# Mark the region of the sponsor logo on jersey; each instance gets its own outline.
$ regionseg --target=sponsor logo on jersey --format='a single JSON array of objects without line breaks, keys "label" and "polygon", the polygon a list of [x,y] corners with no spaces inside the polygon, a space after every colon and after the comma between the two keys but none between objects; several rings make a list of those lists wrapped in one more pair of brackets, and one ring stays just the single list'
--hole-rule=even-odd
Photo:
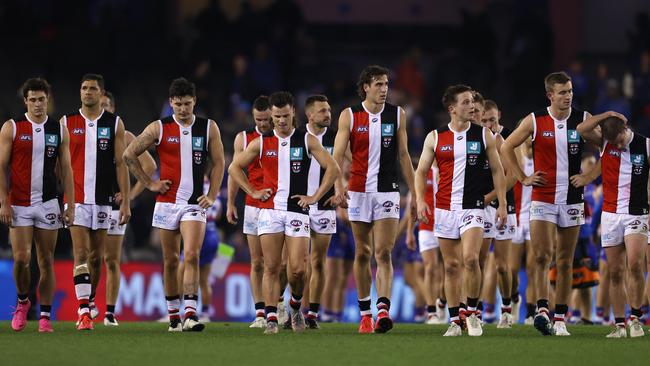
[{"label": "sponsor logo on jersey", "polygon": [[580,136],[577,130],[568,130],[567,135],[567,139],[569,143],[579,143],[580,141]]},{"label": "sponsor logo on jersey", "polygon": [[644,165],[645,161],[644,155],[642,154],[631,154],[630,159],[631,157],[631,163],[636,166],[640,165]]},{"label": "sponsor logo on jersey", "polygon": [[480,142],[474,141],[469,141],[468,140],[466,150],[467,148],[467,154],[480,154],[481,152],[481,146]]},{"label": "sponsor logo on jersey", "polygon": [[386,124],[382,123],[381,126],[381,135],[384,136],[394,136],[394,128],[392,124]]},{"label": "sponsor logo on jersey", "polygon": [[40,128],[36,128],[35,130],[37,133],[42,131],[42,129]]},{"label": "sponsor logo on jersey", "polygon": [[195,151],[202,151],[204,147],[204,138],[202,137],[192,137],[192,150]]},{"label": "sponsor logo on jersey", "polygon": [[98,139],[110,139],[110,128],[106,127],[100,127],[97,129],[97,133]]},{"label": "sponsor logo on jersey", "polygon": [[294,148],[290,148],[290,160],[293,161],[298,160],[302,160],[303,158],[303,148],[301,147],[292,147]]},{"label": "sponsor logo on jersey", "polygon": [[376,117],[372,119],[373,124],[374,122],[378,122],[379,119]]},{"label": "sponsor logo on jersey", "polygon": [[58,135],[52,134],[46,134],[45,137],[45,142],[46,146],[58,146]]},{"label": "sponsor logo on jersey", "polygon": [[189,133],[189,131],[183,131],[183,135],[188,135]]}]

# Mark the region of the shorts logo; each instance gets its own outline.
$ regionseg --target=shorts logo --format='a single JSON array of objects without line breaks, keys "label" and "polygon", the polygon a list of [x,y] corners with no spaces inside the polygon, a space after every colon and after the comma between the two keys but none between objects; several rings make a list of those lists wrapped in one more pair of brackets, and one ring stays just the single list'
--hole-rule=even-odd
[{"label": "shorts logo", "polygon": [[158,214],[154,214],[153,220],[155,224],[165,224],[166,222],[166,218],[164,215]]},{"label": "shorts logo", "polygon": [[98,139],[110,139],[110,128],[106,127],[100,127],[97,129],[97,133]]},{"label": "shorts logo", "polygon": [[293,173],[300,173],[301,169],[301,161],[292,161],[291,164],[291,168]]},{"label": "shorts logo", "polygon": [[545,131],[542,133],[542,137],[548,138],[552,138],[554,137],[554,133],[551,131]]},{"label": "shorts logo", "polygon": [[296,147],[294,148],[290,148],[290,160],[293,161],[298,160],[302,160],[303,158],[303,148],[301,147]]},{"label": "shorts logo", "polygon": [[167,142],[173,144],[179,144],[180,142],[180,138],[177,136],[169,136],[171,137],[167,137]]},{"label": "shorts logo", "polygon": [[100,219],[104,219],[108,218],[108,214],[104,212],[100,212],[97,214],[97,218]]},{"label": "shorts logo", "polygon": [[466,222],[470,222],[473,218],[474,220],[474,216],[473,215],[470,215],[466,216],[463,220],[463,222],[468,223]]},{"label": "shorts logo", "polygon": [[31,135],[21,135],[19,138],[20,141],[32,141],[32,139]]},{"label": "shorts logo", "polygon": [[192,150],[195,151],[202,151],[204,146],[204,138],[202,137],[192,137]]},{"label": "shorts logo", "polygon": [[386,124],[382,123],[381,126],[381,135],[384,136],[394,136],[394,128],[392,124]]},{"label": "shorts logo", "polygon": [[567,212],[568,215],[577,215],[579,214],[579,210],[574,208],[575,209],[568,209]]},{"label": "shorts logo", "polygon": [[641,224],[641,221],[637,220],[635,220],[633,221],[628,225],[634,226],[637,226]]},{"label": "shorts logo", "polygon": [[358,126],[356,130],[357,132],[362,133],[367,133],[369,129],[368,130],[368,126]]},{"label": "shorts logo", "polygon": [[442,152],[453,151],[453,145],[445,145],[440,147],[440,152]]},{"label": "shorts logo", "polygon": [[483,219],[481,216],[477,216],[476,219],[476,221],[480,224],[481,222],[482,224],[484,220]]},{"label": "shorts logo", "polygon": [[577,130],[568,130],[567,135],[568,144],[569,143],[579,143],[580,141],[580,136]]},{"label": "shorts logo", "polygon": [[516,229],[515,226],[511,226],[508,228],[508,232],[512,234],[515,233]]},{"label": "shorts logo", "polygon": [[278,155],[277,151],[275,150],[267,150],[265,154],[268,157],[277,157]]},{"label": "shorts logo", "polygon": [[290,222],[290,224],[294,227],[299,227],[303,225],[303,222],[301,220],[295,219]]},{"label": "shorts logo", "polygon": [[318,224],[321,225],[328,225],[330,222],[331,221],[327,218],[322,218],[318,220]]},{"label": "shorts logo", "polygon": [[261,220],[258,222],[258,226],[261,227],[266,227],[270,226],[270,221],[266,220]]},{"label": "shorts logo", "polygon": [[58,146],[58,135],[50,134],[46,134],[45,137],[45,142],[46,146]]},{"label": "shorts logo", "polygon": [[201,164],[203,159],[202,158],[203,156],[202,151],[194,151],[193,154],[193,159],[195,164],[199,165]]},{"label": "shorts logo", "polygon": [[481,152],[481,145],[479,142],[475,141],[468,141],[467,144],[467,154],[480,154]]},{"label": "shorts logo", "polygon": [[485,222],[484,225],[484,227],[486,230],[490,230],[493,226],[494,225],[490,222]]},{"label": "shorts logo", "polygon": [[394,203],[390,201],[386,201],[381,205],[385,208],[392,208],[394,205]]},{"label": "shorts logo", "polygon": [[348,209],[348,213],[351,215],[356,215],[356,216],[360,215],[360,211],[361,211],[360,207],[349,207]]},{"label": "shorts logo", "polygon": [[55,220],[57,216],[53,213],[50,213],[46,215],[45,214],[45,218],[48,220]]}]

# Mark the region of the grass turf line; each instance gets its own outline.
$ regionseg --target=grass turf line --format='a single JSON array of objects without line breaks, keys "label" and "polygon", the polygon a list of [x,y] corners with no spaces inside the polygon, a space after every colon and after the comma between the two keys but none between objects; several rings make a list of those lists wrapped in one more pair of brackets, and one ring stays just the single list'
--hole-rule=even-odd
[{"label": "grass turf line", "polygon": [[441,337],[447,326],[431,326],[416,324],[399,324],[387,334],[356,335],[357,324],[323,324],[322,329],[301,334],[281,330],[280,334],[266,337],[261,329],[249,329],[246,323],[208,323],[203,333],[168,333],[166,323],[143,322],[135,323],[121,322],[119,327],[109,328],[97,321],[93,332],[78,332],[72,322],[53,322],[55,332],[51,334],[38,334],[36,322],[30,322],[22,333],[11,330],[9,322],[0,322],[0,359],[4,365],[122,365],[131,364],[140,366],[173,364],[187,366],[191,363],[211,365],[286,365],[297,359],[308,366],[319,365],[397,365],[455,365],[459,364],[486,365],[525,365],[529,364],[578,365],[648,365],[647,352],[650,348],[650,334],[638,339],[606,339],[605,336],[612,328],[600,326],[569,326],[572,337],[543,337],[530,326],[516,326],[510,330],[497,330],[494,325],[485,326],[483,337],[471,337],[447,338]]}]

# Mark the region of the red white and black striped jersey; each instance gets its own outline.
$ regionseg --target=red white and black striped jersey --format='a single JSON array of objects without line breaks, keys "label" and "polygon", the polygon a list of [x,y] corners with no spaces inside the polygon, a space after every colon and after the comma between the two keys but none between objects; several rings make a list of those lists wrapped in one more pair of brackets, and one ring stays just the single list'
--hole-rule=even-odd
[{"label": "red white and black striped jersey", "polygon": [[485,135],[491,133],[488,129],[469,122],[469,127],[463,131],[457,132],[452,130],[449,125],[434,131],[436,137],[435,156],[440,176],[436,198],[436,208],[448,210],[454,210],[484,208],[484,199],[486,182],[483,178],[487,161]]},{"label": "red white and black striped jersey", "polygon": [[[514,190],[511,189],[506,192],[506,210],[507,214],[516,214],[516,207]],[[485,178],[489,183],[487,191],[486,189],[486,194],[494,190],[494,186],[493,181],[491,170],[488,163],[485,167]],[[505,141],[512,132],[512,131],[504,126],[502,126],[501,131],[494,135],[500,135]],[[490,202],[490,207],[498,208],[498,198]]]},{"label": "red white and black striped jersey", "polygon": [[573,204],[582,203],[584,199],[584,191],[583,187],[577,188],[570,184],[569,177],[580,173],[581,157],[585,141],[579,134],[577,130],[577,125],[584,120],[587,113],[573,108],[566,120],[556,120],[550,113],[549,108],[532,113],[533,126],[534,130],[532,138],[533,143],[534,171],[544,171],[544,176],[548,183],[543,186],[533,186],[532,191],[532,200],[554,204]]},{"label": "red white and black striped jersey", "polygon": [[438,189],[438,184],[437,180],[438,174],[438,170],[437,166],[433,165],[431,169],[429,170],[426,181],[426,188],[424,198],[426,203],[430,209],[431,213],[427,214],[428,224],[423,221],[419,222],[419,230],[426,231],[433,231],[435,217],[434,213],[435,207],[435,195]]},{"label": "red white and black striped jersey", "polygon": [[[518,180],[513,188],[515,198],[517,219],[518,226],[522,222],[528,222],[530,215],[530,208],[532,193],[532,186],[525,186],[520,182]],[[522,158],[524,159],[523,163],[524,167],[523,171],[526,176],[531,176],[534,172],[534,164],[533,160],[525,156]]]},{"label": "red white and black striped jersey", "polygon": [[644,215],[649,213],[647,186],[649,166],[648,159],[650,155],[650,146],[649,139],[637,133],[633,133],[633,137],[624,149],[619,149],[615,146],[606,142],[603,147],[601,158],[602,170],[603,198],[603,212],[637,215]]},{"label": "red white and black striped jersey", "polygon": [[[308,195],[313,195],[318,189],[321,183],[325,173],[325,171],[314,157],[312,157],[309,173],[308,182]],[[317,138],[327,152],[331,155],[333,154],[333,149],[336,132],[333,128],[327,128],[319,135],[314,134],[309,129],[308,124],[306,127],[308,132]],[[335,210],[335,207],[330,205],[326,206],[324,203],[334,195],[334,187],[331,187],[327,193],[318,201],[316,208],[319,210]]]},{"label": "red white and black striped jersey", "polygon": [[52,119],[47,116],[45,122],[37,123],[30,121],[26,114],[11,120],[13,131],[13,137],[10,166],[9,200],[11,205],[22,206],[29,206],[48,201],[57,197],[57,180],[55,174],[55,169],[64,128],[58,121]]},{"label": "red white and black striped jersey", "polygon": [[160,161],[160,180],[170,180],[171,184],[168,191],[164,194],[158,194],[156,200],[158,202],[181,204],[197,204],[199,197],[203,195],[203,182],[208,154],[210,120],[194,116],[192,124],[188,126],[182,126],[173,115],[160,119],[160,135],[158,139],[156,150]]},{"label": "red white and black striped jersey", "polygon": [[77,113],[65,115],[62,122],[67,126],[70,138],[70,151],[75,191],[75,203],[103,205],[111,205],[113,201],[113,185],[116,179],[115,150],[115,138],[119,117],[107,111],[103,111],[96,120],[89,120],[79,110]]},{"label": "red white and black striped jersey", "polygon": [[362,104],[350,107],[351,118],[350,129],[350,147],[352,155],[352,160],[349,183],[349,191],[358,192],[386,192],[399,191],[399,184],[398,180],[399,172],[398,166],[399,162],[397,134],[400,124],[400,109],[386,102],[383,108],[378,114],[369,113]]},{"label": "red white and black striped jersey", "polygon": [[308,149],[307,138],[308,134],[304,130],[294,129],[289,137],[279,137],[274,130],[273,135],[260,137],[260,161],[264,175],[263,187],[272,189],[272,194],[268,200],[261,203],[260,208],[271,209],[301,213],[308,213],[309,209],[304,209],[298,205],[298,199],[291,199],[295,195],[307,195],[308,179],[311,161],[311,157]]},{"label": "red white and black striped jersey", "polygon": [[[264,181],[262,168],[261,167],[259,158],[256,158],[247,168],[247,176],[249,181],[255,190],[259,190],[263,188],[263,183]],[[256,127],[256,128],[242,132],[243,138],[243,149],[245,150],[249,144],[251,142],[257,138],[262,135]],[[259,207],[261,201],[254,199],[248,195],[246,195],[245,204],[249,206],[255,207]]]}]

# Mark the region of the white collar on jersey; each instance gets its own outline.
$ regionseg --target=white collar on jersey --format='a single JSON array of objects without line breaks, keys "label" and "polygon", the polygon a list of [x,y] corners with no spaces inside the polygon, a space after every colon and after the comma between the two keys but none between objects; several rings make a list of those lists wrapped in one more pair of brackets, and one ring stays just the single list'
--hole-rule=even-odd
[{"label": "white collar on jersey", "polygon": [[81,110],[80,108],[79,111],[79,112],[82,117],[87,121],[91,122],[95,122],[99,120],[103,115],[105,111],[106,110],[102,109],[100,114],[99,115],[96,119],[92,120],[84,115]]},{"label": "white collar on jersey", "polygon": [[547,108],[547,109],[549,116],[556,122],[565,122],[570,117],[572,112],[572,108],[570,106],[569,111],[569,112],[566,118],[562,120],[557,119],[552,113],[549,105]]},{"label": "white collar on jersey", "polygon": [[468,127],[465,129],[461,131],[456,131],[452,128],[452,124],[451,121],[448,125],[449,130],[453,132],[453,133],[457,133],[461,134],[466,132],[471,128],[472,122],[470,121],[468,121]]},{"label": "white collar on jersey", "polygon": [[296,130],[297,129],[292,127],[292,132],[286,137],[279,136],[276,131],[274,127],[273,132],[273,134],[279,139],[287,139],[291,138],[294,133],[295,133]]},{"label": "white collar on jersey", "polygon": [[361,103],[361,104],[364,110],[370,115],[379,115],[383,112],[385,107],[385,103],[383,104],[381,110],[377,113],[371,113],[366,107],[364,103],[365,101]]},{"label": "white collar on jersey", "polygon": [[193,114],[192,117],[192,123],[188,126],[184,126],[176,119],[175,114],[172,114],[172,116],[175,122],[182,128],[191,128],[193,125],[196,119],[196,115]]},{"label": "white collar on jersey", "polygon": [[48,121],[49,117],[47,114],[46,117],[44,121],[39,123],[40,122],[35,122],[30,119],[27,113],[24,113],[25,116],[28,121],[32,124],[40,125],[46,123]]}]

